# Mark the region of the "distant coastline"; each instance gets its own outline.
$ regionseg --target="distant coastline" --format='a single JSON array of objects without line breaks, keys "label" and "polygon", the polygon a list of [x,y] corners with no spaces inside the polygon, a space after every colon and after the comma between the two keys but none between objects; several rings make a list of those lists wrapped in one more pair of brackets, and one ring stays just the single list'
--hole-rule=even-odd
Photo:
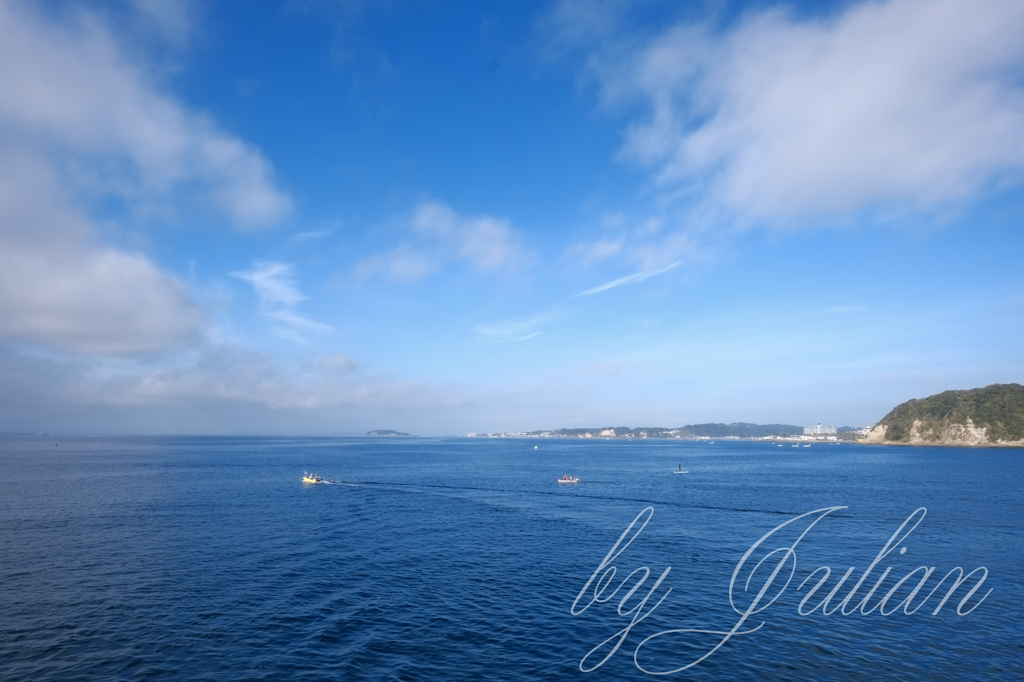
[{"label": "distant coastline", "polygon": [[841,427],[833,430],[833,435],[807,437],[807,427],[785,424],[760,424],[737,422],[732,424],[717,423],[693,424],[676,428],[653,427],[623,427],[567,428],[520,432],[480,433],[471,432],[466,436],[473,438],[549,438],[572,439],[667,440],[743,439],[748,440],[851,440],[854,436],[867,432],[868,427],[859,430],[852,427]]},{"label": "distant coastline", "polygon": [[991,385],[983,388],[948,391],[922,399],[912,399],[897,406],[872,427],[804,427],[788,424],[759,424],[742,422],[693,424],[674,428],[654,427],[624,427],[566,428],[519,432],[481,433],[469,432],[467,438],[518,438],[628,440],[709,440],[716,439],[809,442],[842,442],[876,445],[1024,448],[1024,386],[1012,383]]}]

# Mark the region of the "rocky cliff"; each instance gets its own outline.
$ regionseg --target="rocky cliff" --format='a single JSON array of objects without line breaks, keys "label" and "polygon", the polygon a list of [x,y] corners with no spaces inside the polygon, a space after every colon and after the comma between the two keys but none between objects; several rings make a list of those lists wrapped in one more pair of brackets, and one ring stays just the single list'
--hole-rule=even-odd
[{"label": "rocky cliff", "polygon": [[984,388],[945,392],[919,400],[913,399],[896,407],[882,419],[862,441],[866,443],[917,445],[992,446],[1024,447],[1024,387],[1019,384],[994,384]]}]

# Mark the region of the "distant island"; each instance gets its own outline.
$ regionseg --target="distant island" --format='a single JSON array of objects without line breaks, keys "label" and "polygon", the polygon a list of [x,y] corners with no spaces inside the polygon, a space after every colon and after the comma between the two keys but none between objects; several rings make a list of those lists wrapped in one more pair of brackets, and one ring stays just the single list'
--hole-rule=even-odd
[{"label": "distant island", "polygon": [[389,429],[382,429],[380,430],[373,430],[368,432],[366,436],[373,437],[410,437],[410,433],[401,432]]},{"label": "distant island", "polygon": [[913,399],[894,407],[860,442],[878,444],[1012,447],[1024,447],[1024,386],[1012,383],[991,385],[984,388],[946,391],[920,400]]}]

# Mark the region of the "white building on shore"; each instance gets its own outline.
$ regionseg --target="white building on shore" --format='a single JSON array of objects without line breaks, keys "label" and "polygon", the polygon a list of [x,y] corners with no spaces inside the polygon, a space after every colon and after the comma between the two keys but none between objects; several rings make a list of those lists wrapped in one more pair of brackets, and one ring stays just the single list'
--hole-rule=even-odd
[{"label": "white building on shore", "polygon": [[837,428],[833,426],[822,426],[819,422],[816,426],[810,427],[804,427],[804,435],[817,436],[824,436],[831,435],[833,436],[837,434]]}]

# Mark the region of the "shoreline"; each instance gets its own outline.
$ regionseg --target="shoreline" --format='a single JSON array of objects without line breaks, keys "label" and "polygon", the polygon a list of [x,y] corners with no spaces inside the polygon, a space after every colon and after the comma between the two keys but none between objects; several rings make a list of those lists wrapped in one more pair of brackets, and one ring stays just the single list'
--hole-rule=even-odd
[{"label": "shoreline", "polygon": [[967,443],[945,442],[904,442],[886,441],[876,442],[852,441],[854,444],[863,445],[898,446],[913,447],[956,447],[985,449],[998,448],[1024,448],[1024,441],[999,442],[995,443]]}]

